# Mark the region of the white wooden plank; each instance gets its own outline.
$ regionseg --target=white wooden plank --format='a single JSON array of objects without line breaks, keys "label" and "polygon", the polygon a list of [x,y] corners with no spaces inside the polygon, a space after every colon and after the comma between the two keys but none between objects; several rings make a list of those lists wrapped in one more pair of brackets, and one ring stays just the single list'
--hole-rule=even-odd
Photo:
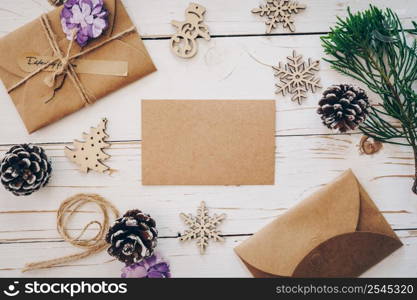
[{"label": "white wooden plank", "polygon": [[[0,277],[22,276],[18,269],[26,262],[74,252],[74,248],[61,242],[55,228],[55,210],[65,198],[79,192],[99,193],[115,203],[122,212],[137,207],[156,217],[161,236],[173,237],[185,228],[177,214],[182,211],[193,213],[201,200],[205,200],[213,213],[227,212],[228,218],[219,228],[225,234],[239,235],[253,233],[344,170],[351,167],[394,229],[417,228],[417,204],[415,195],[410,192],[413,170],[413,160],[410,148],[385,145],[382,153],[372,156],[360,156],[356,150],[360,135],[310,136],[317,134],[330,134],[314,112],[319,94],[311,95],[303,106],[291,103],[288,97],[274,96],[274,80],[271,69],[256,62],[249,54],[267,64],[274,64],[283,59],[294,49],[307,57],[318,58],[323,56],[318,35],[295,36],[215,38],[209,43],[201,40],[199,53],[193,60],[185,61],[171,54],[167,40],[147,40],[145,44],[160,71],[107,97],[95,105],[79,112],[30,136],[26,132],[4,88],[0,88],[0,129],[0,156],[8,149],[5,145],[26,141],[46,143],[45,147],[53,160],[54,173],[50,186],[29,197],[18,199],[0,188],[0,224],[8,224],[0,232]],[[144,187],[140,185],[140,99],[268,99],[277,98],[277,178],[275,186],[209,187],[200,186],[166,187]],[[174,277],[245,277],[250,276],[231,249],[246,237],[226,237],[226,243],[210,245],[206,256],[200,256],[194,244],[181,244],[174,238],[161,238],[159,249],[171,261]],[[81,175],[63,155],[63,143],[80,137],[80,133],[98,121],[103,115],[109,118],[109,132],[113,141],[124,141],[112,145],[110,165],[120,171],[111,177],[95,174]],[[308,4],[309,8],[296,17],[298,32],[326,31],[335,21],[335,16],[344,14],[347,5],[353,6],[354,10],[364,8],[370,3],[392,7],[407,25],[417,14],[412,1],[362,1],[356,0],[340,1],[317,0]],[[208,8],[207,21],[213,35],[242,34],[262,34],[265,28],[262,19],[248,12],[262,1],[220,0],[198,1]],[[169,23],[171,19],[182,20],[187,1],[156,0],[152,1],[124,0],[130,14],[145,37],[166,36],[174,32]],[[372,277],[417,276],[415,255],[417,244],[415,229],[397,231],[406,245],[363,275]],[[108,263],[109,257],[104,253],[95,257],[60,268],[25,274],[23,276],[54,277],[72,276],[76,277],[119,276],[121,264],[117,262]],[[46,0],[2,0],[0,11],[0,36],[15,29],[50,9]],[[351,80],[335,73],[323,62],[321,76],[323,86]],[[87,208],[87,212],[79,214],[70,227],[75,233],[95,215]]]},{"label": "white wooden plank", "polygon": [[[417,13],[415,9],[409,9],[416,4],[409,0],[372,0],[368,1],[354,0],[317,0],[313,1],[301,0],[299,2],[307,5],[307,9],[294,16],[297,33],[322,32],[328,31],[330,26],[334,25],[336,21],[336,16],[347,16],[347,7],[351,7],[355,10],[367,9],[370,3],[382,8],[389,7],[399,14],[405,25],[409,26],[412,20],[417,18]],[[198,3],[206,7],[207,11],[205,21],[209,28],[212,35],[251,34],[265,34],[265,19],[251,13],[251,10],[260,4],[264,4],[264,0],[199,0]],[[151,1],[139,0],[123,0],[131,17],[144,37],[169,36],[176,32],[170,22],[173,20],[184,21],[184,12],[190,2],[189,0],[155,0]],[[0,11],[0,36],[16,29],[20,26],[38,17],[53,8],[44,0],[2,0]],[[289,33],[280,26],[276,33]]]},{"label": "white wooden plank", "polygon": [[[404,147],[386,146],[379,154],[372,156],[364,156],[359,154],[357,147],[359,135],[334,137],[328,136],[294,137],[277,137],[276,170],[276,185],[272,186],[141,186],[140,142],[114,144],[108,153],[113,155],[108,164],[119,171],[111,176],[93,173],[85,175],[78,172],[77,167],[67,160],[63,153],[63,145],[45,145],[46,150],[53,160],[54,171],[50,185],[28,197],[18,198],[2,189],[0,193],[0,224],[9,224],[0,233],[0,239],[39,238],[58,238],[55,228],[55,211],[64,199],[76,193],[98,193],[115,203],[121,212],[135,208],[141,209],[151,214],[158,222],[159,231],[162,236],[175,236],[184,229],[184,225],[178,216],[180,212],[194,213],[200,201],[204,200],[211,209],[212,213],[228,213],[228,218],[221,227],[223,234],[243,234],[252,233],[323,185],[329,182],[344,170],[352,168],[362,183],[392,226],[397,229],[406,228],[417,228],[417,204],[416,197],[411,191],[413,168],[410,149]],[[70,228],[79,228],[93,217],[89,214],[81,214],[78,220]],[[42,211],[33,213],[18,213],[29,210]],[[8,147],[1,147],[1,154]]]},{"label": "white wooden plank", "polygon": [[[0,244],[0,277],[119,277],[123,266],[120,262],[114,260],[104,252],[94,256],[57,268],[21,273],[20,269],[26,263],[74,253],[78,250],[63,242],[42,242],[40,243],[28,243]],[[182,243],[175,239],[159,239],[158,251],[170,262],[173,277],[252,277],[232,249],[248,237],[226,237],[224,243],[213,243],[209,245],[205,254],[201,256],[194,243]],[[404,246],[363,274],[364,277],[417,277],[417,272],[415,265],[415,253],[417,249],[417,239],[416,232],[400,231],[396,233],[401,237]]]},{"label": "white wooden plank", "polygon": [[[321,124],[321,120],[316,113],[317,103],[320,96],[320,90],[316,94],[308,93],[308,98],[301,106],[291,101],[289,96],[275,95],[275,78],[271,67],[264,66],[251,57],[269,65],[276,65],[280,61],[285,61],[294,49],[299,53],[304,55],[305,61],[309,58],[318,59],[324,56],[320,43],[319,36],[282,36],[278,37],[247,37],[214,39],[210,44],[201,43],[200,51],[194,59],[186,61],[171,54],[167,40],[146,41],[146,45],[159,71],[108,96],[94,104],[32,134],[28,135],[12,103],[3,86],[0,87],[0,144],[25,142],[68,142],[80,137],[81,132],[98,123],[99,119],[105,115],[108,119],[108,130],[111,140],[140,140],[140,99],[277,99],[277,135],[328,134],[333,133]],[[350,78],[345,77],[330,69],[329,65],[323,60],[319,74],[323,87],[338,83],[353,82]],[[376,104],[379,98],[370,93],[371,100]]]}]

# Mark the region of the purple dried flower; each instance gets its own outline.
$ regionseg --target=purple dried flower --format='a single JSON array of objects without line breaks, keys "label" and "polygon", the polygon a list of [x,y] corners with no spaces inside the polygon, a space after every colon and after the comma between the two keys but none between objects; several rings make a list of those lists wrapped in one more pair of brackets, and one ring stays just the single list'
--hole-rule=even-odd
[{"label": "purple dried flower", "polygon": [[130,265],[123,268],[121,276],[123,278],[170,278],[171,276],[169,264],[163,260],[163,258],[158,254],[156,254],[142,260],[141,262]]},{"label": "purple dried flower", "polygon": [[92,39],[98,38],[107,29],[108,23],[108,12],[104,5],[103,0],[67,0],[61,12],[61,22],[63,30],[66,35],[68,40],[72,40],[75,31],[77,43],[82,47],[84,46]]}]

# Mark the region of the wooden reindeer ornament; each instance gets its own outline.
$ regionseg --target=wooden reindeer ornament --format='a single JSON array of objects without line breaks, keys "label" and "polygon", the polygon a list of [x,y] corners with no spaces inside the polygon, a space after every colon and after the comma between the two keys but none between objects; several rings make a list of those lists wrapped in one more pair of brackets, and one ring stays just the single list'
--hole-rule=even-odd
[{"label": "wooden reindeer ornament", "polygon": [[108,136],[105,131],[107,123],[107,119],[103,118],[97,127],[91,127],[89,133],[83,133],[83,137],[85,141],[74,140],[73,144],[75,149],[71,149],[67,147],[65,149],[65,155],[73,162],[77,164],[82,172],[86,173],[91,170],[101,173],[108,171],[112,174],[112,170],[102,162],[111,157],[102,150],[110,147],[110,144],[106,143],[105,140]]},{"label": "wooden reindeer ornament", "polygon": [[197,37],[203,37],[206,41],[210,40],[210,36],[207,25],[203,24],[204,19],[204,15],[206,11],[205,7],[201,5],[194,3],[190,3],[185,13],[186,20],[182,22],[176,21],[171,22],[172,25],[177,28],[177,33],[172,36],[171,41],[171,47],[174,53],[179,56],[183,58],[191,58],[197,53],[198,47],[197,40],[196,42]]}]

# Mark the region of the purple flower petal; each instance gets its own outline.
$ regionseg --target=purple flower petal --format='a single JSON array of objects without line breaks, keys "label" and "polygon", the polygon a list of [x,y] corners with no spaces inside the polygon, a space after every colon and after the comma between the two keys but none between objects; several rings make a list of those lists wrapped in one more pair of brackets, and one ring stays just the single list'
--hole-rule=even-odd
[{"label": "purple flower petal", "polygon": [[64,7],[61,12],[61,18],[63,18],[68,19],[72,17],[72,13],[71,10],[66,7]]},{"label": "purple flower petal", "polygon": [[157,264],[153,266],[153,269],[157,270],[159,272],[169,272],[169,267],[166,263],[162,262],[162,263]]},{"label": "purple flower petal", "polygon": [[127,278],[146,278],[147,276],[147,269],[142,266],[137,266],[136,268],[132,269],[128,272],[127,273]]},{"label": "purple flower petal", "polygon": [[79,0],[68,0],[64,2],[64,6],[68,8],[70,8],[76,4],[78,4]]},{"label": "purple flower petal", "polygon": [[140,262],[126,267],[122,269],[122,278],[170,278],[171,276],[169,265],[160,257],[161,256],[157,254],[144,259]]},{"label": "purple flower petal", "polygon": [[82,47],[86,45],[91,39],[100,37],[107,28],[108,24],[108,12],[104,6],[103,0],[67,0],[61,12],[61,24],[64,32],[69,40],[73,38],[73,30],[76,29],[76,41]]},{"label": "purple flower petal", "polygon": [[76,40],[78,44],[82,47],[86,45],[89,39],[87,35],[84,35],[79,33]]},{"label": "purple flower petal", "polygon": [[150,267],[155,265],[157,262],[158,257],[155,255],[153,255],[149,257],[143,262],[146,263],[150,266]]},{"label": "purple flower petal", "polygon": [[85,4],[86,5],[90,7],[90,10],[93,6],[93,4],[91,0],[79,0],[79,5],[82,6]]},{"label": "purple flower petal", "polygon": [[95,6],[92,11],[91,14],[95,16],[96,16],[102,12],[103,6],[99,5],[97,6]]},{"label": "purple flower petal", "polygon": [[102,11],[94,16],[97,16],[95,17],[103,18],[103,19],[107,20],[107,16],[110,14],[106,11]]},{"label": "purple flower petal", "polygon": [[87,36],[92,37],[93,37],[93,26],[91,25],[89,25],[86,27],[82,29],[85,30]]},{"label": "purple flower petal", "polygon": [[164,275],[162,273],[155,271],[150,271],[148,274],[148,278],[164,278]]},{"label": "purple flower petal", "polygon": [[102,19],[95,19],[92,26],[92,34],[93,38],[96,38],[101,35],[103,31],[106,26],[106,24],[104,20]]},{"label": "purple flower petal", "polygon": [[[92,11],[92,5],[87,3],[82,3],[81,6],[81,10],[84,17],[87,17],[91,15]],[[85,0],[83,1],[88,1],[86,0]]]},{"label": "purple flower petal", "polygon": [[103,4],[103,0],[91,0],[93,7],[99,6],[103,6],[104,2]]}]

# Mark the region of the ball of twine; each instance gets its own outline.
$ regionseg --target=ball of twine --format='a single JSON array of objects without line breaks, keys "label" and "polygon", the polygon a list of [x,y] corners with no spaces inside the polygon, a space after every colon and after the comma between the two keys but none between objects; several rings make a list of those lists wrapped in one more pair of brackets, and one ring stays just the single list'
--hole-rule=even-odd
[{"label": "ball of twine", "polygon": [[[113,214],[115,218],[119,218],[120,214],[116,207],[111,203],[102,197],[96,194],[77,194],[77,195],[70,197],[61,204],[57,212],[57,229],[64,241],[68,242],[74,246],[80,248],[85,249],[85,251],[78,253],[58,258],[37,262],[27,264],[23,269],[22,272],[53,267],[70,262],[81,259],[102,251],[107,247],[105,237],[110,227],[110,214]],[[72,237],[68,232],[66,227],[69,221],[78,210],[88,203],[92,203],[98,206],[103,217],[101,222],[94,220],[87,223],[76,237]],[[92,224],[95,224],[99,226],[99,230],[95,236],[89,239],[80,239]]]}]

